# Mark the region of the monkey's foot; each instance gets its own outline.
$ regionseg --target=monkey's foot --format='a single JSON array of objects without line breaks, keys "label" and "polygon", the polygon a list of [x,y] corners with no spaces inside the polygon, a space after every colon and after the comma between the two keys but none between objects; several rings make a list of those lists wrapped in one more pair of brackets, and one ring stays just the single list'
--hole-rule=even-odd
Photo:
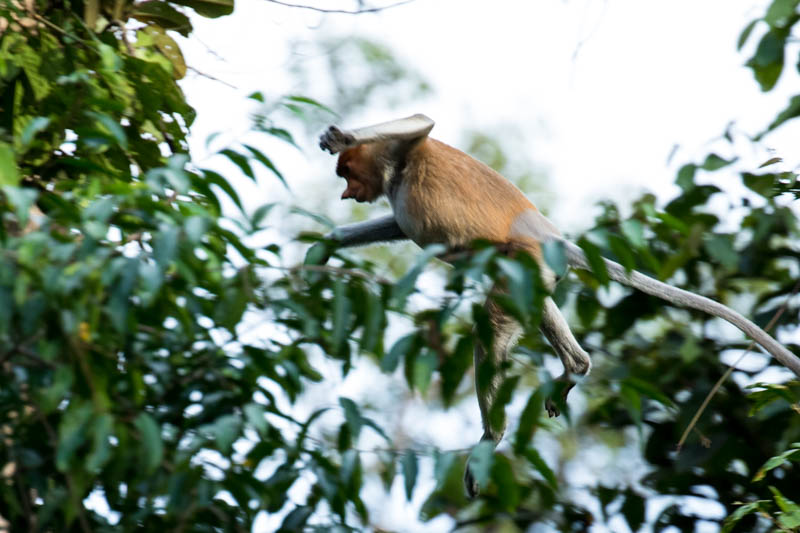
[{"label": "monkey's foot", "polygon": [[545,401],[545,408],[550,418],[554,417],[558,417],[560,414],[560,410],[549,396]]},{"label": "monkey's foot", "polygon": [[[555,380],[555,386],[554,395],[560,392],[561,396],[562,404],[566,404],[568,394],[575,385],[569,378],[562,375]],[[556,403],[551,396],[545,400],[545,408],[549,417],[558,417],[561,411]]]},{"label": "monkey's foot", "polygon": [[328,150],[331,154],[335,154],[355,145],[355,138],[352,134],[343,131],[334,126],[330,126],[328,130],[320,136],[320,140],[319,145],[322,150]]},{"label": "monkey's foot", "polygon": [[479,486],[476,480],[472,474],[469,465],[468,461],[465,467],[464,478],[464,485],[466,494],[468,499],[474,499],[479,493]]}]

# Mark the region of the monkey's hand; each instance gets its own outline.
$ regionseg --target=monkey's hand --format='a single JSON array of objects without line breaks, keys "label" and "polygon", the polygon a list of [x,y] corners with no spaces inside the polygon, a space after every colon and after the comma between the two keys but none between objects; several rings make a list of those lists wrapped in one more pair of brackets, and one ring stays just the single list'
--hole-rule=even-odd
[{"label": "monkey's hand", "polygon": [[320,140],[319,145],[322,150],[328,150],[332,155],[356,145],[356,139],[351,133],[341,130],[335,126],[330,126],[328,130],[320,136]]}]

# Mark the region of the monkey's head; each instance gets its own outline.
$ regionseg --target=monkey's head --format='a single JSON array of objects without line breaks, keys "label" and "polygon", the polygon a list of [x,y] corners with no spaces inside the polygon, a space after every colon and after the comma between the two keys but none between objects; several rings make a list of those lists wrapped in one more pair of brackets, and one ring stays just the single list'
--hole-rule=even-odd
[{"label": "monkey's head", "polygon": [[383,185],[380,171],[376,167],[375,158],[368,145],[361,145],[342,151],[339,157],[336,170],[337,175],[343,177],[347,182],[347,186],[340,199],[352,198],[359,202],[374,202],[383,192]]}]

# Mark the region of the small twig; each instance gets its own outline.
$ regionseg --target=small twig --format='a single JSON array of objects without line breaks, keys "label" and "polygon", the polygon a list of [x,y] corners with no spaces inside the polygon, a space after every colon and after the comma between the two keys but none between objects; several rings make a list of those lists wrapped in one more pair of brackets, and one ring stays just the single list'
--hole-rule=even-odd
[{"label": "small twig", "polygon": [[268,268],[287,271],[294,273],[301,271],[308,271],[342,275],[356,277],[371,281],[375,281],[381,284],[391,284],[391,281],[382,277],[362,270],[354,269],[350,269],[325,265],[306,265],[296,265],[292,267],[268,266]]},{"label": "small twig", "polygon": [[93,43],[79,37],[63,29],[50,21],[44,17],[38,14],[33,14],[32,17],[41,23],[62,34],[82,44],[88,48],[94,50]]},{"label": "small twig", "polygon": [[28,348],[24,346],[19,346],[13,349],[10,353],[14,353],[15,352],[37,363],[42,366],[52,369],[56,368],[54,364],[50,362],[45,360],[39,355]]},{"label": "small twig", "polygon": [[187,66],[187,70],[189,70],[200,76],[208,79],[222,84],[226,86],[235,90],[239,90],[240,88],[230,83],[218,78],[201,71],[191,66]]},{"label": "small twig", "polygon": [[120,31],[121,38],[124,44],[129,55],[133,57],[136,57],[134,49],[128,38],[126,33],[126,29],[122,21],[115,21]]},{"label": "small twig", "polygon": [[[736,361],[730,365],[724,374],[720,377],[706,397],[683,433],[676,447],[679,453],[688,436],[697,423],[700,417],[707,407],[711,400],[716,394],[723,384],[743,359],[755,346],[755,341],[751,341],[748,347]],[[791,299],[797,294],[800,289],[800,281],[799,279],[784,303],[776,312],[764,329],[768,333],[780,317],[786,310]]]},{"label": "small twig", "polygon": [[[352,447],[348,449],[360,454],[385,454],[397,456],[403,456],[410,452],[419,457],[424,457],[433,456],[432,452],[413,448],[381,448],[379,447],[367,449]],[[463,454],[468,453],[473,449],[469,447],[467,448],[460,448],[444,450],[437,450],[441,453],[448,453]],[[329,443],[321,439],[311,436],[307,436],[306,440],[313,442],[321,446],[329,447]]]},{"label": "small twig", "polygon": [[397,7],[413,2],[415,0],[405,0],[384,6],[367,8],[363,8],[355,10],[329,9],[325,8],[321,8],[314,6],[299,4],[294,4],[277,0],[267,0],[268,2],[287,7],[303,9],[324,13],[333,14],[347,14],[354,15],[378,12]]},{"label": "small twig", "polygon": [[542,517],[541,513],[537,513],[532,511],[524,511],[520,513],[512,514],[503,512],[497,513],[493,513],[459,521],[454,526],[452,530],[454,532],[462,528],[479,524],[491,521],[495,519],[504,517],[509,518],[513,521],[523,520],[532,522],[537,520]]},{"label": "small twig", "polygon": [[[75,503],[76,514],[78,515],[78,521],[83,533],[91,533],[92,531],[90,524],[86,515],[86,510],[81,500],[77,500]],[[48,421],[45,414],[34,405],[33,406],[37,415],[42,423],[52,446],[55,446],[58,441],[57,434]],[[71,475],[66,471],[64,475],[70,495],[74,498],[79,497],[76,487]]]}]

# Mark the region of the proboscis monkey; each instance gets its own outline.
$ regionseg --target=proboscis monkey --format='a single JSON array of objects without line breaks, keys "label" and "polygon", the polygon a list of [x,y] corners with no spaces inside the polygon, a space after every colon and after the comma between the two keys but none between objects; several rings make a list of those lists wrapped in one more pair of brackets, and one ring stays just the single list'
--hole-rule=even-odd
[{"label": "proboscis monkey", "polygon": [[[332,126],[320,137],[320,147],[332,154],[340,153],[336,173],[348,182],[341,199],[352,198],[359,202],[371,202],[386,194],[393,210],[393,215],[335,229],[330,236],[342,247],[361,245],[379,241],[410,239],[421,246],[439,242],[454,250],[467,249],[474,240],[483,239],[508,248],[525,250],[537,260],[545,286],[551,291],[557,279],[542,257],[541,243],[555,240],[563,244],[570,267],[591,270],[583,251],[577,245],[565,240],[551,222],[541,214],[516,186],[486,165],[466,154],[427,136],[435,124],[429,117],[418,115],[359,129],[345,130]],[[708,298],[666,284],[635,271],[628,272],[620,264],[605,259],[605,266],[611,279],[677,305],[702,311],[730,322],[752,338],[789,370],[800,376],[800,360],[763,330],[732,309]],[[563,380],[573,374],[585,375],[591,367],[589,355],[580,347],[556,304],[548,297],[544,301],[540,328],[565,366]],[[520,325],[489,300],[487,307],[495,333],[494,344],[495,368],[499,368],[521,333]],[[495,372],[488,385],[477,390],[484,431],[482,439],[498,443],[505,429],[493,427],[488,416],[503,378],[502,372]],[[478,487],[467,465],[465,476],[466,491],[471,498],[477,494]],[[475,342],[476,369],[488,354],[480,342]],[[549,401],[546,408],[551,416],[559,414]]]}]

